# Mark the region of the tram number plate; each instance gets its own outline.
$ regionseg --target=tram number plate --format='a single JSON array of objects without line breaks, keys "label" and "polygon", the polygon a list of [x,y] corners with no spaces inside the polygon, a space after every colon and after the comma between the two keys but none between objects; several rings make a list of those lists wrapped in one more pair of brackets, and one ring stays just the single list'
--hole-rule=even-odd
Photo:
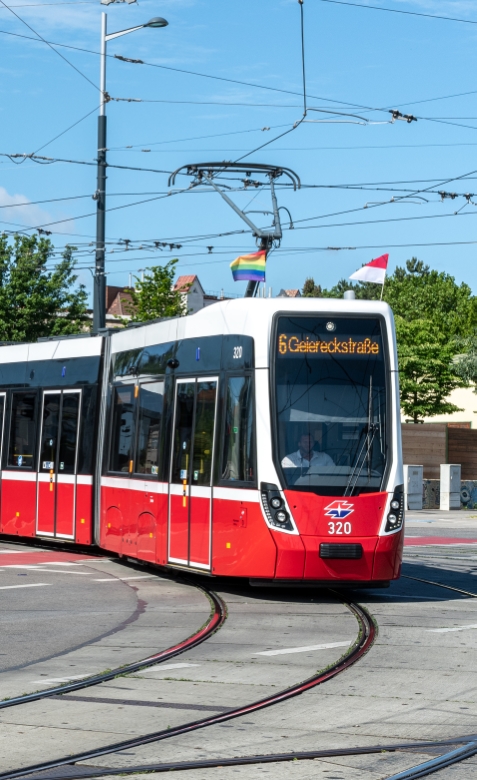
[{"label": "tram number plate", "polygon": [[328,533],[331,535],[350,535],[352,532],[352,526],[350,522],[340,522],[328,522],[328,529],[329,527]]}]

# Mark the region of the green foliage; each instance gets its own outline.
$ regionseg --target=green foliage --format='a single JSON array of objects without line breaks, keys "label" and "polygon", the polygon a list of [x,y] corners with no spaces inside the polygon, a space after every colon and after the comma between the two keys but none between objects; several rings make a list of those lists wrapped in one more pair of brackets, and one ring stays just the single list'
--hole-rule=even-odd
[{"label": "green foliage", "polygon": [[40,337],[72,334],[83,331],[89,327],[86,315],[86,305],[87,295],[83,285],[75,286],[78,277],[74,274],[73,247],[66,247],[61,260],[52,271],[46,267],[54,251],[52,243],[47,239],[34,236],[15,236],[12,245],[6,235],[1,235],[0,240],[0,341],[35,341]]},{"label": "green foliage", "polygon": [[320,285],[316,285],[313,278],[308,277],[305,281],[302,291],[302,297],[323,297],[322,289]]},{"label": "green foliage", "polygon": [[188,313],[181,292],[173,289],[173,283],[177,259],[172,259],[164,266],[157,266],[147,269],[143,281],[136,278],[136,286],[131,292],[132,304],[130,308],[133,322],[142,322],[158,318],[182,316]]},{"label": "green foliage", "polygon": [[454,278],[449,274],[432,270],[416,258],[406,261],[406,268],[396,268],[395,272],[385,283],[383,299],[389,303],[395,314],[411,321],[417,318],[428,319],[443,330],[449,339],[470,335],[477,324],[477,313],[476,300],[472,295],[470,287],[464,283],[457,285]]},{"label": "green foliage", "polygon": [[401,406],[405,414],[416,422],[426,417],[452,413],[460,409],[446,400],[453,389],[466,386],[467,380],[458,370],[454,358],[461,350],[460,343],[473,331],[476,314],[475,300],[468,285],[464,283],[458,285],[450,274],[433,270],[416,258],[406,262],[406,268],[397,268],[392,276],[386,281],[383,298],[389,303],[395,314],[401,391]]},{"label": "green foliage", "polygon": [[354,290],[357,299],[366,300],[379,300],[381,295],[381,285],[368,282],[354,284],[346,279],[341,279],[338,283],[329,290],[323,290],[323,297],[334,298],[343,298],[344,292],[350,290]]},{"label": "green foliage", "polygon": [[457,388],[465,386],[466,382],[456,373],[453,361],[456,350],[456,340],[449,340],[439,327],[430,320],[420,319],[409,321],[398,315],[395,319],[398,349],[399,371],[401,398],[401,407],[406,417],[416,423],[422,419],[440,414],[450,414],[460,409],[447,401],[449,394]]},{"label": "green foliage", "polygon": [[467,383],[473,384],[473,391],[477,394],[477,329],[471,335],[458,341],[459,352],[454,359],[454,369],[457,375]]},{"label": "green foliage", "polygon": [[[457,407],[447,402],[447,398],[454,389],[465,386],[470,381],[477,381],[477,299],[472,295],[470,287],[464,283],[458,285],[452,275],[432,269],[414,257],[403,267],[399,267],[386,279],[383,291],[379,283],[354,283],[343,278],[329,290],[323,290],[323,297],[342,298],[345,291],[353,289],[358,300],[379,300],[383,292],[383,298],[391,307],[395,314],[401,391],[401,406],[406,416],[416,422],[424,418],[458,411]],[[467,353],[465,357],[456,358],[459,352]]]}]

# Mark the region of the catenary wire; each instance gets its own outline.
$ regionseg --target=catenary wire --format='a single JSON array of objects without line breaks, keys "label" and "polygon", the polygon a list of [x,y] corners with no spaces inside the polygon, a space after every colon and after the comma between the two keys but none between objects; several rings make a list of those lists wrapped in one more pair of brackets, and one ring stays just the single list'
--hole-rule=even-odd
[{"label": "catenary wire", "polygon": [[4,0],[0,0],[1,5],[8,10],[31,31],[37,36],[38,40],[43,42],[83,78],[98,91],[99,87],[93,82],[69,60],[57,50],[55,48],[50,42],[45,39],[29,24],[16,13],[13,8],[7,5]]},{"label": "catenary wire", "polygon": [[[155,63],[150,63],[141,61],[141,64],[148,66],[199,77],[221,81],[238,85],[261,89],[286,94],[301,96],[301,93],[293,90],[287,90],[266,85],[262,85],[215,75],[198,72]],[[377,108],[321,96],[309,95],[308,97],[319,100],[327,100],[333,103],[363,110],[389,112],[389,108]],[[92,54],[98,56],[100,52],[85,48],[57,42],[47,41],[43,41],[53,47],[60,47]],[[475,94],[477,90],[473,90],[468,92],[416,101],[409,101],[405,104],[413,105],[419,103],[439,100],[462,96],[470,94]],[[35,42],[40,42],[35,38],[29,36],[4,30],[0,30],[1,34],[17,37]],[[110,55],[106,54],[105,57],[116,59],[115,55]],[[403,105],[404,101],[400,101],[397,105]]]},{"label": "catenary wire", "polygon": [[419,12],[415,12],[370,5],[352,2],[348,2],[345,0],[319,0],[322,2],[353,7],[364,8],[370,10],[375,10],[406,15],[429,18],[448,21],[470,24],[476,25],[477,21],[463,19]]},{"label": "catenary wire", "polygon": [[98,110],[98,106],[96,106],[86,114],[72,124],[53,138],[35,150],[34,155],[48,146],[56,140],[61,137],[81,123],[90,116]]}]

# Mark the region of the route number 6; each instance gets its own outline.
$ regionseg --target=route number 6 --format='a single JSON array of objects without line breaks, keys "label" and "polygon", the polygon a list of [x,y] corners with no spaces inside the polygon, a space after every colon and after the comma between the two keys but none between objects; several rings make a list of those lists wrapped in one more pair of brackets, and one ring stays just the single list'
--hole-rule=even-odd
[{"label": "route number 6", "polygon": [[346,523],[338,522],[328,522],[329,529],[328,533],[331,535],[350,535],[352,532],[352,527],[350,522],[344,522]]}]

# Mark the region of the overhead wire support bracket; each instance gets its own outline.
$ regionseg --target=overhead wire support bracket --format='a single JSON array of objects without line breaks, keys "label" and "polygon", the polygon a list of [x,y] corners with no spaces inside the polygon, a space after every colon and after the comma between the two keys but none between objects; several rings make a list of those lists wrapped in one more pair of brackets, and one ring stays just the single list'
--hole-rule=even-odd
[{"label": "overhead wire support bracket", "polygon": [[[210,185],[248,226],[251,230],[254,237],[260,240],[260,249],[268,253],[275,242],[280,243],[283,236],[275,188],[275,180],[284,174],[291,182],[294,190],[301,188],[300,177],[291,169],[282,167],[252,163],[228,162],[214,162],[190,164],[183,166],[172,173],[168,181],[168,186],[174,186],[177,175],[182,174],[193,176],[197,185],[201,184]],[[246,189],[252,173],[261,174],[267,177],[270,185],[273,214],[273,224],[271,228],[259,228],[248,216],[226,193],[215,180],[222,173],[243,175],[244,171],[246,178],[240,180]],[[258,287],[258,282],[249,282],[245,295],[247,297],[253,297]],[[261,186],[261,182],[254,181],[253,186]]]}]

